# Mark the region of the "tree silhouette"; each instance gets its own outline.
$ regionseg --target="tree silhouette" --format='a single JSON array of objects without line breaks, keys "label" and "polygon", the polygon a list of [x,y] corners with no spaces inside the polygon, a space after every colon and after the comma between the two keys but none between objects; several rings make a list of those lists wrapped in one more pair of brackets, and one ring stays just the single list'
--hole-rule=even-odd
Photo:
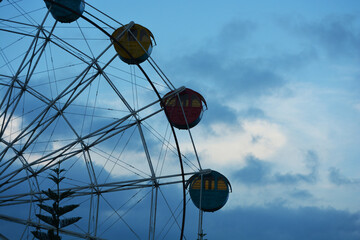
[{"label": "tree silhouette", "polygon": [[64,169],[60,169],[60,162],[58,167],[50,170],[54,171],[52,172],[48,178],[56,184],[56,190],[51,190],[50,188],[46,191],[42,191],[49,199],[53,201],[52,206],[41,203],[37,205],[42,209],[51,215],[36,214],[37,217],[44,222],[55,228],[56,229],[50,229],[46,232],[43,232],[38,229],[36,231],[32,231],[32,233],[36,239],[45,240],[61,240],[61,237],[59,235],[59,230],[65,227],[75,223],[81,219],[81,217],[63,218],[63,215],[72,211],[80,205],[75,204],[60,206],[60,202],[74,194],[74,192],[70,190],[65,191],[60,193],[60,182],[66,178],[59,175],[66,170]]},{"label": "tree silhouette", "polygon": [[198,237],[197,240],[208,240],[206,239],[202,238],[208,234],[202,233],[197,234],[199,235],[199,239]]}]

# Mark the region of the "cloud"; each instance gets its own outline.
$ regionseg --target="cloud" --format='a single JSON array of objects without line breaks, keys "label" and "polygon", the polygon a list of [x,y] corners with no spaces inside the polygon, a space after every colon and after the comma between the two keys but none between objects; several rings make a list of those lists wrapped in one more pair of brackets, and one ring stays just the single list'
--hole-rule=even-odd
[{"label": "cloud", "polygon": [[279,51],[272,56],[268,58],[263,58],[265,59],[261,63],[269,68],[276,70],[282,73],[301,69],[307,66],[317,60],[319,56],[315,48],[311,47],[300,47],[294,52],[283,52]]},{"label": "cloud", "polygon": [[[183,57],[180,61],[179,67],[181,72],[186,72],[189,76],[184,78],[192,80],[198,79],[199,83],[206,81],[211,86],[219,91],[217,94],[223,98],[228,97],[235,98],[242,96],[252,97],[272,93],[272,91],[284,85],[284,79],[270,68],[259,66],[258,62],[251,62],[241,59],[230,61],[231,57],[227,56],[222,56],[201,50],[190,55]],[[225,63],[224,59],[228,60],[230,63]]]},{"label": "cloud", "polygon": [[290,173],[282,174],[276,174],[275,177],[275,182],[277,182],[285,184],[295,184],[299,182],[314,183],[316,182],[317,178],[317,173],[319,165],[319,160],[317,155],[315,151],[309,150],[307,152],[305,160],[307,168],[310,172],[307,174],[303,174],[299,173],[295,174]]},{"label": "cloud", "polygon": [[328,176],[331,183],[338,185],[345,185],[356,184],[360,184],[360,179],[357,179],[349,178],[343,175],[338,168],[330,168],[329,171]]},{"label": "cloud", "polygon": [[[283,147],[286,142],[286,138],[279,125],[263,120],[246,120],[242,121],[238,119],[236,124],[218,123],[209,125],[211,126],[199,128],[199,132],[196,133],[197,148],[203,163],[209,167],[213,168],[228,169],[237,169],[245,164],[246,157],[250,155],[256,158],[262,159],[266,159],[270,157]],[[192,151],[192,147],[184,145],[182,148],[186,152]]]},{"label": "cloud", "polygon": [[301,183],[316,183],[318,176],[318,172],[319,160],[315,151],[309,150],[306,154],[305,160],[305,164],[309,172],[308,174],[300,173],[294,173],[290,172],[286,173],[281,173],[274,171],[276,165],[274,163],[270,162],[263,161],[254,157],[250,155],[246,157],[246,165],[238,171],[233,175],[236,180],[243,184],[257,185],[260,186],[275,184],[291,185],[295,185]]},{"label": "cloud", "polygon": [[354,108],[359,111],[360,111],[360,103],[356,103],[358,104],[355,104]]},{"label": "cloud", "polygon": [[255,107],[250,107],[246,109],[239,112],[239,116],[242,117],[249,119],[264,119],[266,117],[265,113],[262,109]]},{"label": "cloud", "polygon": [[3,124],[8,124],[7,126],[2,133],[2,139],[3,139],[8,142],[11,142],[14,138],[18,137],[18,135],[20,132],[21,127],[22,123],[22,118],[18,116],[14,116],[10,119],[6,118],[4,122],[4,118],[2,115],[0,118],[0,123]]},{"label": "cloud", "polygon": [[328,15],[320,20],[311,22],[309,21],[287,20],[287,22],[283,21],[283,24],[303,38],[307,39],[309,44],[315,45],[317,49],[324,50],[327,55],[330,59],[342,58],[360,59],[360,32],[357,20],[357,16],[353,15]]},{"label": "cloud", "polygon": [[271,164],[260,160],[255,158],[252,156],[248,156],[246,162],[246,166],[236,172],[235,177],[239,181],[244,184],[266,184],[269,180],[269,176],[271,169]]},{"label": "cloud", "polygon": [[217,101],[217,99],[212,97],[211,94],[207,94],[203,97],[209,97],[209,101],[207,101],[208,106],[208,110],[204,112],[204,113],[203,117],[201,121],[201,125],[205,125],[212,124],[219,122],[225,122],[229,124],[236,124],[237,120],[237,112],[233,109],[228,106],[227,106],[221,101]]},{"label": "cloud", "polygon": [[[253,46],[249,49],[252,37],[257,31],[259,27],[256,23],[237,19],[227,23],[210,39],[200,47],[192,49],[179,56],[169,62],[167,69],[172,72],[176,72],[177,77],[182,79],[182,83],[200,88],[207,88],[208,90],[217,91],[215,97],[222,99],[236,99],[240,96],[245,97],[254,97],[271,94],[277,89],[283,87],[286,82],[281,75],[274,70],[273,59],[267,58],[263,56],[256,57],[257,53]],[[249,51],[251,53],[249,58]]]},{"label": "cloud", "polygon": [[314,240],[336,240],[341,239],[352,240],[359,239],[360,235],[360,212],[352,213],[345,211],[340,211],[330,208],[326,209],[313,207],[295,208],[286,208],[280,205],[270,205],[266,207],[253,207],[241,208],[230,211],[211,214],[206,214],[204,220],[206,223],[204,230],[208,237],[214,239],[256,239],[260,240],[265,239],[301,240],[305,239]]},{"label": "cloud", "polygon": [[258,24],[252,21],[248,20],[235,19],[229,22],[221,28],[216,38],[215,37],[216,42],[215,43],[220,47],[227,46],[223,48],[225,48],[230,51],[233,50],[229,45],[230,44],[234,44],[238,46],[240,42],[243,42],[251,37],[258,27]]},{"label": "cloud", "polygon": [[313,198],[313,194],[312,194],[307,190],[299,189],[295,189],[289,193],[290,197],[294,198],[295,199],[301,199],[305,200],[307,199],[311,199]]}]

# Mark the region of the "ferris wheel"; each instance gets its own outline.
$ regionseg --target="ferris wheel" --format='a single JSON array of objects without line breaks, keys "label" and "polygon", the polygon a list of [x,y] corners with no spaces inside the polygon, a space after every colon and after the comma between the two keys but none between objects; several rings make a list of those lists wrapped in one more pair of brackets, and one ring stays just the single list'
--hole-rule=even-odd
[{"label": "ferris wheel", "polygon": [[[127,239],[192,239],[185,233],[186,207],[191,198],[200,211],[215,211],[225,204],[231,189],[229,181],[220,173],[202,168],[190,129],[199,123],[206,105],[204,97],[196,91],[183,87],[175,87],[150,55],[156,44],[154,34],[144,26],[133,22],[123,23],[82,0],[34,1],[8,0],[0,2],[0,195],[0,239],[36,239],[36,232],[58,231],[63,239],[114,239],[114,235]],[[62,225],[50,216],[70,220]],[[61,207],[66,213],[59,213]],[[42,216],[50,215],[46,220]],[[210,203],[203,202],[210,198]]]}]

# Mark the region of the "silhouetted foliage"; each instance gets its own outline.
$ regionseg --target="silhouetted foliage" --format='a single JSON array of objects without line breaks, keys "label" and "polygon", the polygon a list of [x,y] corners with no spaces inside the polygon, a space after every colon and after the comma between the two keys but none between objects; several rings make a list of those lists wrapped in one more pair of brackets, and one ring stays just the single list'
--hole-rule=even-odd
[{"label": "silhouetted foliage", "polygon": [[74,204],[70,205],[60,206],[60,201],[71,196],[75,193],[70,190],[65,191],[60,193],[60,182],[66,178],[59,175],[66,170],[60,168],[60,162],[58,168],[51,169],[53,172],[48,178],[53,181],[56,185],[56,190],[51,190],[50,188],[46,191],[42,191],[49,199],[53,201],[53,205],[47,205],[42,203],[38,204],[40,209],[46,212],[51,215],[35,214],[39,219],[49,225],[55,228],[47,231],[47,233],[41,232],[38,228],[36,231],[32,231],[32,233],[36,239],[45,240],[61,240],[61,237],[59,235],[59,231],[60,229],[75,223],[81,219],[81,217],[77,217],[65,218],[60,219],[63,215],[72,211],[78,207],[78,204]]},{"label": "silhouetted foliage", "polygon": [[208,234],[203,233],[200,233],[199,235],[198,233],[199,237],[197,240],[208,240],[203,238],[203,237]]}]

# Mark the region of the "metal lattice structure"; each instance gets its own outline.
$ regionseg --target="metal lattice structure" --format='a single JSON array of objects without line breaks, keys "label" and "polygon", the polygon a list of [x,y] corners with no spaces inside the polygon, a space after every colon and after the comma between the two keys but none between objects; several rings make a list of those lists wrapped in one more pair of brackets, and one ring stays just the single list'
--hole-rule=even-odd
[{"label": "metal lattice structure", "polygon": [[[151,57],[141,65],[128,65],[121,61],[115,52],[110,34],[122,24],[87,3],[83,16],[71,24],[63,24],[54,20],[43,1],[23,1],[10,0],[1,2],[0,9],[0,200],[0,239],[34,239],[30,232],[38,228],[51,229],[34,215],[41,212],[37,204],[48,200],[42,191],[55,186],[48,178],[51,169],[60,163],[64,170],[61,191],[71,189],[76,193],[65,201],[81,205],[70,214],[83,218],[71,227],[60,230],[64,239],[111,239],[119,234],[126,239],[167,239],[182,238],[185,206],[189,199],[185,195],[184,180],[188,175],[198,173],[201,169],[190,131],[182,131],[178,140],[172,127],[168,122],[160,103],[167,92],[178,93],[185,88],[175,88]],[[182,153],[180,147],[185,141],[187,147]]]}]

